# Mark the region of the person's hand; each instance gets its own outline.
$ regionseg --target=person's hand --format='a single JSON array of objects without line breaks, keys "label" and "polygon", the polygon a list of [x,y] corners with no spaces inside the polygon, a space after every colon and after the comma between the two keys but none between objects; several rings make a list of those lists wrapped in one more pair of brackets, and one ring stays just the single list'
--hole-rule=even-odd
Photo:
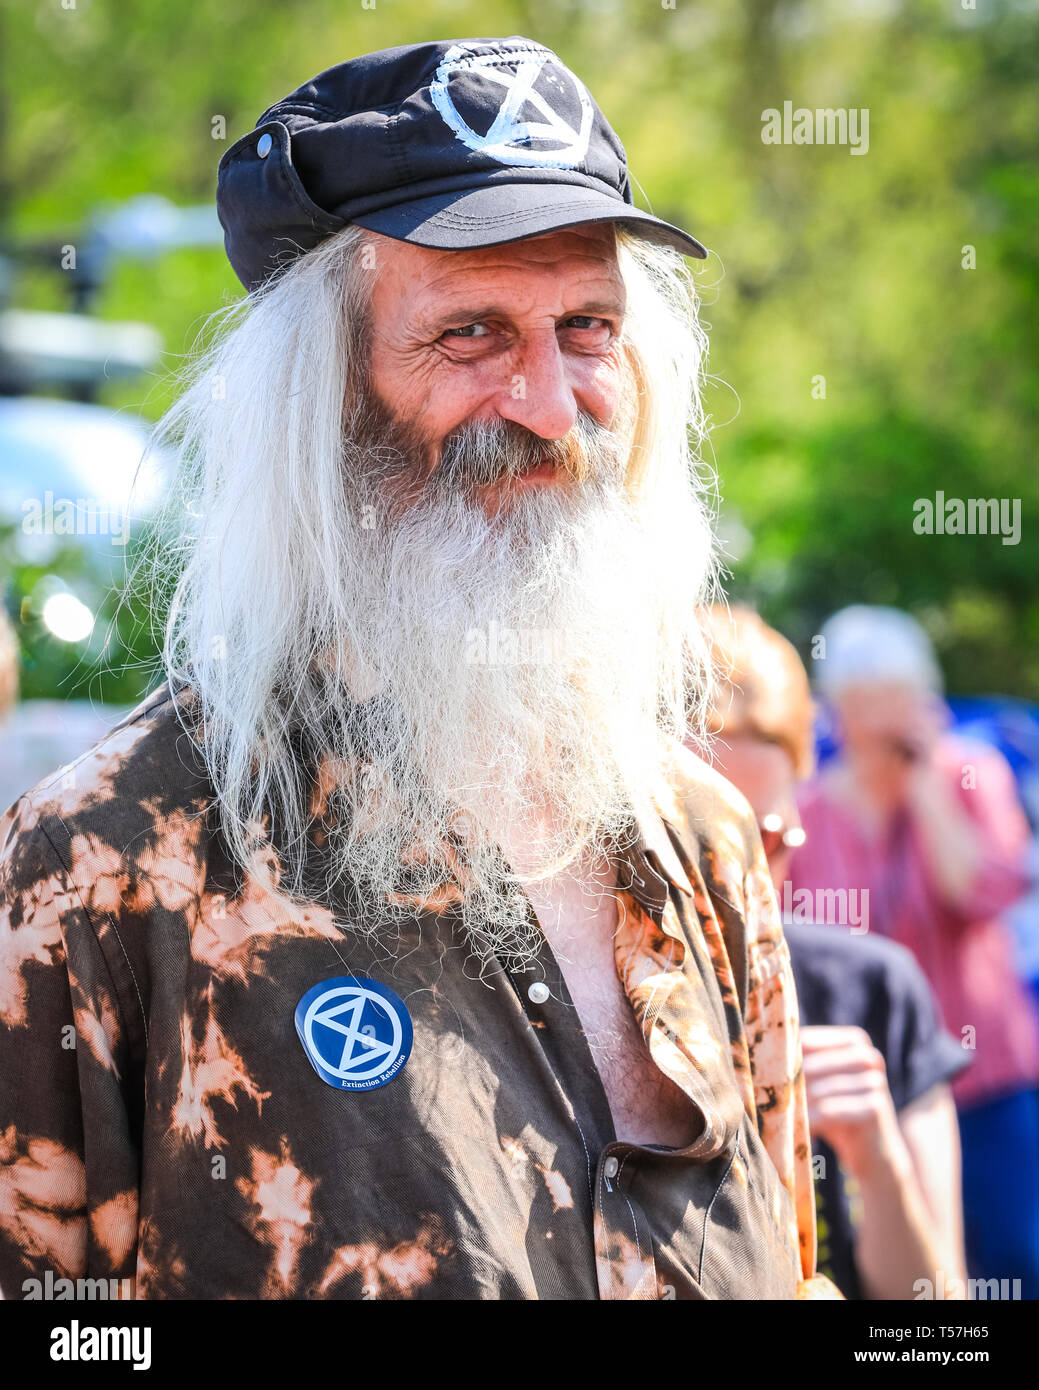
[{"label": "person's hand", "polygon": [[810,1132],[830,1145],[842,1166],[860,1181],[872,1180],[888,1170],[898,1175],[912,1164],[901,1133],[888,1084],[884,1059],[864,1030],[853,1026],[803,1026],[801,1035]]},{"label": "person's hand", "polygon": [[841,698],[840,715],[845,756],[854,773],[856,795],[863,792],[879,811],[886,812],[903,804],[916,783],[929,777],[938,743],[949,716],[944,704],[933,695],[896,684],[850,690]]},{"label": "person's hand", "polygon": [[897,728],[888,731],[893,751],[912,768],[922,768],[930,765],[944,726],[943,713],[944,707],[931,696],[919,695],[907,701],[897,713],[900,717]]}]

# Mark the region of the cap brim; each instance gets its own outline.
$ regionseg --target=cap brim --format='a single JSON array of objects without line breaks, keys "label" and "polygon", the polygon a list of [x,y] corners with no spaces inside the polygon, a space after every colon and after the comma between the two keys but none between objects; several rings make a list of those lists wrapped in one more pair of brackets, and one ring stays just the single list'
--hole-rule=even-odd
[{"label": "cap brim", "polygon": [[682,230],[618,199],[584,186],[541,182],[503,183],[433,195],[349,218],[356,224],[392,238],[435,249],[456,250],[503,244],[567,227],[604,222],[622,223],[646,240],[673,247],[684,254],[703,259],[710,254],[700,242]]}]

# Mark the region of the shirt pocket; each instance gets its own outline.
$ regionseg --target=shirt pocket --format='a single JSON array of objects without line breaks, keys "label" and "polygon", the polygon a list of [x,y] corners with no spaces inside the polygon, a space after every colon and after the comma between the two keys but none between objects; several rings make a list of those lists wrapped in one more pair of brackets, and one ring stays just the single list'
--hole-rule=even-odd
[{"label": "shirt pocket", "polygon": [[800,1257],[796,1239],[796,1220],[792,1202],[752,1123],[745,1117],[734,1139],[724,1173],[706,1211],[698,1277],[705,1298],[722,1300],[795,1299],[800,1272]]}]

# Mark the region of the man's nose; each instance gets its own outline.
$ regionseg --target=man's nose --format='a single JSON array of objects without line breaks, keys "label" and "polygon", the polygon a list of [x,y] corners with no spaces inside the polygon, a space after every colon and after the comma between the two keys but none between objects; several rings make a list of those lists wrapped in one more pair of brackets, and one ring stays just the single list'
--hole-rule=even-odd
[{"label": "man's nose", "polygon": [[567,376],[565,360],[553,330],[524,343],[521,354],[513,356],[511,376],[503,385],[497,405],[498,416],[524,426],[546,440],[562,439],[574,426],[578,416],[578,404]]}]

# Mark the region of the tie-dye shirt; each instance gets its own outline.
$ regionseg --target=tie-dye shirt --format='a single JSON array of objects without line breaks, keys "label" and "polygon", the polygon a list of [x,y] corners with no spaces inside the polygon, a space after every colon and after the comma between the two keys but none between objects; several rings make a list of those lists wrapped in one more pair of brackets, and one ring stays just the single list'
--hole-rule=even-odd
[{"label": "tie-dye shirt", "polygon": [[[525,969],[477,969],[446,898],[387,919],[386,932],[352,933],[347,889],[299,903],[235,869],[219,834],[211,783],[165,685],[83,755],[25,794],[0,820],[0,1290],[15,1300],[92,1278],[144,1298],[713,1299],[839,1297],[816,1273],[814,1208],[796,1004],[788,954],[758,836],[743,800],[693,755],[678,749],[618,863],[617,970],[655,1062],[695,1105],[703,1128],[687,1149],[618,1142],[604,1088],[561,972],[545,939]],[[327,1085],[310,1061],[296,1027],[297,1005],[317,984],[346,976],[390,988],[411,1021],[412,1050],[390,1081],[369,1089]]]}]

